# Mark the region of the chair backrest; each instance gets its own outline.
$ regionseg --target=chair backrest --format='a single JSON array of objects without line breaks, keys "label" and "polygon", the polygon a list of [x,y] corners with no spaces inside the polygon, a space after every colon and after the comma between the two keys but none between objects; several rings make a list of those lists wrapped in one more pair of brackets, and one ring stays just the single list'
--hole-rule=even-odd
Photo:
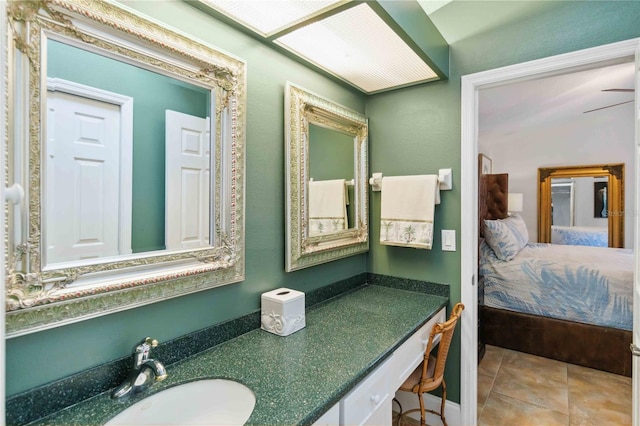
[{"label": "chair backrest", "polygon": [[[464,308],[463,303],[457,303],[452,310],[449,319],[443,323],[437,323],[433,326],[425,352],[422,373],[421,382],[423,383],[427,380],[432,383],[435,382],[439,384],[442,380],[444,375],[445,365],[450,346],[457,322]],[[437,335],[441,335],[439,345],[438,352],[435,363],[436,363],[433,375],[432,377],[427,377],[427,371],[429,368],[429,360],[434,340]]]}]

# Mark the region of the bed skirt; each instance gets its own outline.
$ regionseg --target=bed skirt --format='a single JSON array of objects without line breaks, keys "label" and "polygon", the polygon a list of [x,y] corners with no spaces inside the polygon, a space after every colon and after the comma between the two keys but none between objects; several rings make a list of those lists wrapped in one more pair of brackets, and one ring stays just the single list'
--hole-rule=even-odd
[{"label": "bed skirt", "polygon": [[632,331],[561,320],[483,306],[479,306],[480,324],[480,338],[484,343],[582,366],[631,377],[632,368],[632,356],[629,348],[632,341]]}]

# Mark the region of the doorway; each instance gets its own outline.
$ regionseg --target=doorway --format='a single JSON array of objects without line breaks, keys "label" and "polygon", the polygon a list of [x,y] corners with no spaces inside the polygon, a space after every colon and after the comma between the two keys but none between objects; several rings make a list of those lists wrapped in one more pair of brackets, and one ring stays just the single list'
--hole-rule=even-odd
[{"label": "doorway", "polygon": [[[475,424],[477,420],[477,341],[477,266],[478,256],[477,237],[478,233],[477,202],[477,172],[478,142],[477,138],[479,125],[478,106],[479,90],[486,88],[504,85],[512,82],[563,74],[569,70],[588,69],[608,63],[617,63],[632,60],[640,42],[636,39],[552,57],[479,73],[462,77],[462,103],[461,174],[462,188],[461,203],[462,218],[461,229],[461,240],[463,256],[461,262],[461,300],[469,310],[468,315],[462,319],[461,364],[461,424]],[[634,219],[637,236],[638,220],[637,214]]]}]

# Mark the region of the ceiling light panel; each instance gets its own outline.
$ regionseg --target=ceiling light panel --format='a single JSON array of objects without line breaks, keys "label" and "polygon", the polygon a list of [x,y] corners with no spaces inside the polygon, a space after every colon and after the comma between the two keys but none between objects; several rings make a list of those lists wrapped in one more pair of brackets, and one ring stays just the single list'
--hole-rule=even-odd
[{"label": "ceiling light panel", "polygon": [[215,0],[201,0],[201,2],[223,14],[228,16],[266,38],[284,28],[292,26],[338,5],[346,3],[346,0],[277,0],[261,1]]},{"label": "ceiling light panel", "polygon": [[437,74],[365,3],[356,6],[324,19],[304,26],[273,41],[278,44],[368,93],[375,92],[439,78]]}]

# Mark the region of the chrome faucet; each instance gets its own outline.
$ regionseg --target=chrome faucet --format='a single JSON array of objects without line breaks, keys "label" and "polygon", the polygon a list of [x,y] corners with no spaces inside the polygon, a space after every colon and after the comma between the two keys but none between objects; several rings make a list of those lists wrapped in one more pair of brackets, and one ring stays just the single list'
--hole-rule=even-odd
[{"label": "chrome faucet", "polygon": [[132,369],[126,381],[112,391],[111,397],[114,399],[119,399],[133,394],[143,390],[148,387],[156,381],[162,381],[168,376],[165,367],[158,361],[149,357],[151,349],[158,345],[158,341],[148,337],[134,348]]}]

